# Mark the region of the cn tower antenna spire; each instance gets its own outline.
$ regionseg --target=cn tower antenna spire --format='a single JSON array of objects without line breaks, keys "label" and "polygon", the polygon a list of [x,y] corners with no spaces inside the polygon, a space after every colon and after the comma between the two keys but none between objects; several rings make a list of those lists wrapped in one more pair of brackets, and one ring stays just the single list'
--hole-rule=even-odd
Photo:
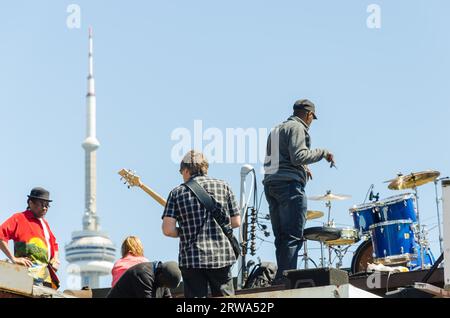
[{"label": "cn tower antenna spire", "polygon": [[96,136],[96,103],[95,84],[93,66],[93,32],[91,27],[89,27],[89,40],[88,63],[89,67],[87,81],[88,83],[86,99],[87,111],[87,123],[86,138],[82,145],[85,150],[85,215],[83,219],[83,229],[98,230],[98,224],[96,216],[96,151],[100,145],[100,144]]},{"label": "cn tower antenna spire", "polygon": [[91,26],[89,29],[88,67],[86,105],[87,119],[86,138],[82,144],[85,154],[85,203],[82,224],[82,230],[72,232],[72,241],[65,246],[66,255],[66,259],[69,263],[67,270],[69,274],[81,277],[81,286],[76,286],[70,288],[72,289],[79,289],[84,286],[88,286],[91,288],[100,288],[100,276],[110,275],[116,256],[116,248],[107,233],[100,231],[99,219],[97,215],[96,196],[96,150],[99,148],[100,144],[96,136],[96,101],[95,86],[93,66],[93,32]]}]

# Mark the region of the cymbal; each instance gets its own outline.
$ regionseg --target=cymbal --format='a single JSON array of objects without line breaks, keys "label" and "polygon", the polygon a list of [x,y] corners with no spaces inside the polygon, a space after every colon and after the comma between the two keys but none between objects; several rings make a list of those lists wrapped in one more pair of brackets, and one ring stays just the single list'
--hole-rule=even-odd
[{"label": "cymbal", "polygon": [[385,182],[391,182],[388,186],[389,189],[394,190],[412,189],[418,186],[420,186],[433,181],[440,175],[440,172],[431,170],[421,172],[413,173],[406,175],[401,175],[394,179]]},{"label": "cymbal", "polygon": [[324,216],[324,213],[320,211],[318,211],[308,210],[306,216],[306,220],[310,220],[322,217]]},{"label": "cymbal", "polygon": [[351,196],[349,195],[335,194],[331,194],[333,193],[329,192],[325,195],[321,196],[314,196],[308,197],[309,200],[318,201],[327,201],[342,200],[346,200],[351,198]]}]

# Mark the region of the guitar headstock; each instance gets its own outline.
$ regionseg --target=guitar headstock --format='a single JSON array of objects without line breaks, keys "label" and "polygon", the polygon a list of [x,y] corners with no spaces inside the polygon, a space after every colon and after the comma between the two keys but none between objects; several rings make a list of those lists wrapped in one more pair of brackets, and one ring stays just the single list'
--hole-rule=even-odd
[{"label": "guitar headstock", "polygon": [[141,184],[140,177],[135,174],[136,173],[128,169],[122,169],[117,173],[122,177],[121,180],[125,179],[125,184],[128,184],[128,188],[135,186],[140,186]]}]

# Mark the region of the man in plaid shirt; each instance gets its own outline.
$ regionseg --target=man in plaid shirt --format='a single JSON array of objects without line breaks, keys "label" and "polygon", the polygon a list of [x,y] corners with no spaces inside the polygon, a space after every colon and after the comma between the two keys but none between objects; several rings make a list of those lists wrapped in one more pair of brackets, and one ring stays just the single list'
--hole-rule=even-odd
[{"label": "man in plaid shirt", "polygon": [[[231,273],[231,267],[236,261],[232,247],[228,239],[223,232],[220,226],[192,192],[183,184],[170,191],[162,218],[163,222],[162,228],[164,235],[171,237],[180,237],[179,252],[179,264],[182,274],[184,286],[184,296],[188,298],[199,297],[208,297],[208,284],[213,297],[230,295],[234,294],[233,281]],[[238,206],[231,188],[226,182],[207,176],[208,162],[202,153],[191,150],[184,157],[180,164],[180,171],[185,183],[192,178],[206,190],[225,211],[228,222],[234,228],[239,227],[241,222]]]}]

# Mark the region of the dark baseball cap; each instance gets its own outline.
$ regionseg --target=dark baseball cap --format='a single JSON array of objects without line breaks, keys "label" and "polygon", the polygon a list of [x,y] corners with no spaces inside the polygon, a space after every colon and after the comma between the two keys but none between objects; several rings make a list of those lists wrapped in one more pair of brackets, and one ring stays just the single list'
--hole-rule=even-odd
[{"label": "dark baseball cap", "polygon": [[299,110],[303,109],[309,111],[313,113],[314,119],[318,119],[315,112],[315,105],[310,100],[306,99],[300,99],[295,102],[293,108],[295,110]]}]

